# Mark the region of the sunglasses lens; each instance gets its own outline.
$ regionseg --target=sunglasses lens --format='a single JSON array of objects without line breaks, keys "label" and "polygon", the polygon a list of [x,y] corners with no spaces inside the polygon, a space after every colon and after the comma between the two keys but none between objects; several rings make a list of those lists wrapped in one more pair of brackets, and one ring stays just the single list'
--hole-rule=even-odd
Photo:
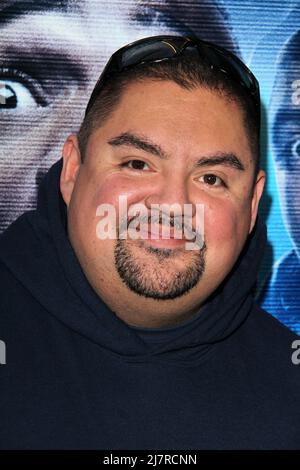
[{"label": "sunglasses lens", "polygon": [[179,37],[180,41],[176,41],[172,40],[172,42],[167,40],[153,41],[148,43],[138,44],[123,51],[121,62],[120,66],[123,68],[132,66],[138,64],[142,62],[149,62],[158,60],[163,59],[167,59],[173,57],[177,51],[177,47],[183,43],[182,38]]},{"label": "sunglasses lens", "polygon": [[243,82],[246,87],[250,90],[252,90],[254,86],[254,82],[251,77],[250,72],[243,68],[236,62],[232,59],[228,57],[228,63],[230,64],[231,68],[232,74],[236,73],[235,74],[240,77],[240,81]]},{"label": "sunglasses lens", "polygon": [[250,91],[255,85],[248,71],[242,63],[239,63],[237,59],[235,59],[228,54],[216,47],[214,50],[211,46],[204,45],[200,45],[199,49],[203,54],[204,57],[213,65],[218,68],[222,71],[228,74],[229,77],[233,78],[241,83]]}]

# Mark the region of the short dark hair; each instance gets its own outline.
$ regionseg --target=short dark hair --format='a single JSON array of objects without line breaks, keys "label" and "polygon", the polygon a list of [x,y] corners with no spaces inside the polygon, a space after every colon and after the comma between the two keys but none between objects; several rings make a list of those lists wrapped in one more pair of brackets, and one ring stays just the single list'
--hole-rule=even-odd
[{"label": "short dark hair", "polygon": [[234,100],[240,107],[243,113],[245,127],[249,139],[255,167],[254,176],[255,178],[259,170],[260,136],[260,124],[253,101],[246,91],[237,83],[231,79],[229,79],[220,71],[211,68],[207,63],[198,61],[194,55],[185,54],[166,61],[138,65],[133,68],[114,75],[105,83],[101,91],[85,117],[80,127],[78,134],[78,140],[82,161],[84,161],[88,140],[93,131],[101,127],[116,108],[119,103],[124,92],[130,83],[141,82],[146,79],[166,81],[169,80],[188,90],[193,90],[200,86],[210,89],[217,92],[231,100]]}]

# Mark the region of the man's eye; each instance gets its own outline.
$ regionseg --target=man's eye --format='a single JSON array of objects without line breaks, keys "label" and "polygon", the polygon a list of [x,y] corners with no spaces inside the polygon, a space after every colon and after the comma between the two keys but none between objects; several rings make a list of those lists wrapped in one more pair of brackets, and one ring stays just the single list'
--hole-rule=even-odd
[{"label": "man's eye", "polygon": [[199,180],[207,185],[211,186],[216,187],[226,186],[223,180],[219,177],[213,174],[205,174],[199,178]]},{"label": "man's eye", "polygon": [[123,167],[127,167],[134,170],[144,170],[143,165],[147,165],[149,169],[149,167],[148,164],[141,160],[130,160],[120,165]]},{"label": "man's eye", "polygon": [[0,75],[1,79],[0,84],[0,109],[5,110],[25,111],[29,108],[40,106],[46,106],[46,103],[41,93],[41,88],[39,84],[35,83],[35,81],[27,75],[17,70],[0,69]]},{"label": "man's eye", "polygon": [[36,106],[36,104],[33,98],[25,86],[20,83],[15,82],[7,80],[6,82],[0,82],[0,108],[7,110],[16,109],[21,110],[25,108]]}]

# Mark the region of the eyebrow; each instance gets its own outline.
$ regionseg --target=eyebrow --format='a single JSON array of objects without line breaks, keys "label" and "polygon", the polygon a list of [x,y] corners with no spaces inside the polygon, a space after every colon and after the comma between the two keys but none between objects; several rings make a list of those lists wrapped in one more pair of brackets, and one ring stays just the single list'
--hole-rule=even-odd
[{"label": "eyebrow", "polygon": [[[44,13],[50,11],[57,11],[61,13],[65,13],[69,11],[70,7],[70,0],[62,0],[59,2],[49,2],[49,0],[37,0],[29,2],[22,0],[16,0],[12,1],[8,1],[6,6],[0,9],[0,24],[2,25],[7,23],[23,15],[31,13]],[[78,8],[78,6],[72,4],[72,9]]]},{"label": "eyebrow", "polygon": [[166,160],[170,158],[168,156],[159,145],[152,142],[146,137],[141,135],[134,134],[129,132],[125,132],[109,140],[108,143],[113,146],[130,146],[147,152]]},{"label": "eyebrow", "polygon": [[[65,47],[58,47],[56,42],[49,41],[45,44],[31,40],[27,42],[23,42],[19,44],[12,43],[8,46],[4,47],[1,58],[4,65],[3,69],[11,70],[12,69],[22,67],[22,71],[30,77],[34,76],[35,78],[43,83],[43,87],[52,95],[54,94],[53,80],[57,80],[57,77],[65,75],[66,79],[62,81],[61,88],[67,88],[72,80],[87,82],[87,69],[84,59],[76,56],[76,60],[71,56],[70,51],[74,44],[68,41]],[[0,5],[0,28],[7,25],[8,29],[15,18],[19,24],[24,17],[33,18],[34,13],[75,13],[81,9],[81,6],[72,4],[69,0],[60,0],[59,3],[46,0],[34,0],[29,1],[17,0],[8,0],[3,8]],[[46,31],[48,30],[44,27],[41,32]]]},{"label": "eyebrow", "polygon": [[[168,155],[158,144],[154,143],[144,136],[135,134],[129,132],[125,132],[109,140],[108,143],[112,146],[130,146],[135,148],[152,154],[164,160],[171,159]],[[219,151],[210,156],[204,156],[198,159],[194,164],[195,167],[202,167],[220,165],[231,167],[240,171],[244,171],[245,167],[239,158],[234,153],[228,152],[223,152]]]},{"label": "eyebrow", "polygon": [[129,10],[129,20],[140,24],[147,27],[152,26],[158,26],[171,27],[174,32],[183,35],[193,35],[193,32],[189,25],[182,22],[175,16],[179,13],[173,8],[169,11],[164,11],[162,6],[160,5],[151,6],[147,0],[142,1]]}]

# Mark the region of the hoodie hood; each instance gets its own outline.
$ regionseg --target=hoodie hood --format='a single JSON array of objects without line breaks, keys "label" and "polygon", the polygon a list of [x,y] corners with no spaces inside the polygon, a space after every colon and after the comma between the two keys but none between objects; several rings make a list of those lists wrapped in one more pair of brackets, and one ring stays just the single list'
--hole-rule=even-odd
[{"label": "hoodie hood", "polygon": [[0,258],[15,277],[45,309],[45,314],[51,314],[68,327],[83,336],[96,343],[108,353],[115,355],[128,362],[166,361],[186,364],[200,360],[206,356],[218,342],[223,341],[244,323],[251,311],[254,302],[252,293],[257,277],[259,266],[266,245],[266,227],[259,217],[251,234],[248,238],[245,246],[233,269],[223,282],[199,309],[192,319],[178,326],[169,328],[137,328],[129,326],[112,311],[108,307],[94,291],[86,278],[67,236],[67,208],[61,195],[59,184],[62,162],[62,158],[52,166],[43,179],[39,188],[37,209],[25,213],[12,223],[0,237]]}]

